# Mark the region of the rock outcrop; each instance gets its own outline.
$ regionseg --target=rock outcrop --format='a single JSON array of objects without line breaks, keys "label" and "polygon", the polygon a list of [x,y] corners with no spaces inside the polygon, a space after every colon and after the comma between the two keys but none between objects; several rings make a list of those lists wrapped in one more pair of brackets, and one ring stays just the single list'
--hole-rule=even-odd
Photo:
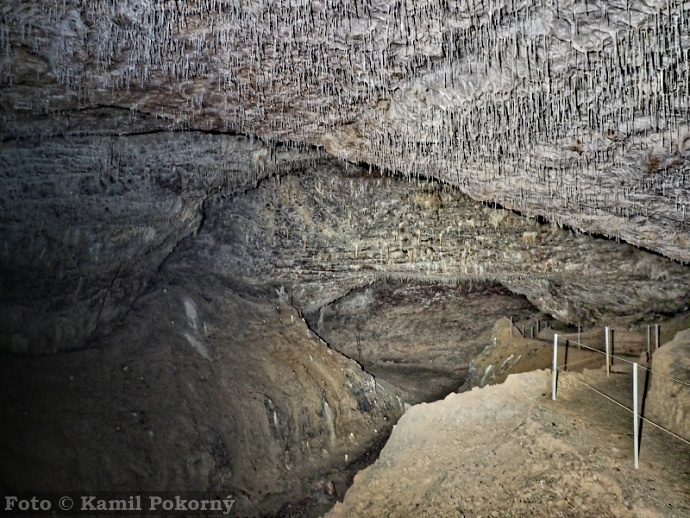
[{"label": "rock outcrop", "polygon": [[[365,169],[325,160],[299,174],[272,178],[231,202],[219,199],[209,200],[207,224],[216,240],[196,243],[224,270],[240,272],[257,287],[270,281],[286,288],[294,304],[308,314],[358,288],[385,278],[451,284],[480,281],[502,284],[511,291],[525,296],[540,310],[564,322],[579,324],[622,315],[648,316],[657,311],[678,312],[687,306],[690,289],[690,270],[663,257],[622,244],[558,228],[471,200],[449,186],[427,182],[408,182],[403,179],[368,174]],[[673,278],[673,286],[663,280]]]},{"label": "rock outcrop", "polygon": [[432,182],[410,182],[344,163],[317,151],[271,146],[245,138],[195,133],[164,133],[140,136],[51,139],[44,143],[12,146],[1,151],[3,181],[9,187],[0,197],[4,209],[0,309],[2,350],[41,353],[85,347],[97,331],[104,333],[124,314],[180,240],[199,231],[201,225],[209,230],[193,244],[215,268],[270,296],[279,288],[307,315],[361,287],[386,279],[455,284],[469,282],[498,283],[531,301],[539,310],[576,325],[627,314],[640,319],[658,313],[672,313],[688,307],[690,272],[682,265],[633,247],[565,230],[474,201],[449,186]]},{"label": "rock outcrop", "polygon": [[646,405],[651,419],[685,439],[690,441],[690,330],[684,330],[677,333],[673,340],[665,344],[653,353],[652,364],[651,386]]},{"label": "rock outcrop", "polygon": [[332,347],[362,364],[365,370],[406,390],[414,399],[409,402],[431,401],[446,395],[463,383],[476,356],[491,343],[493,321],[500,316],[523,320],[539,318],[540,314],[525,297],[516,296],[500,285],[483,282],[460,283],[456,286],[407,281],[386,281],[358,289],[313,313],[306,316],[308,322]]},{"label": "rock outcrop", "polygon": [[348,483],[348,471],[386,436],[404,408],[405,394],[364,372],[358,364],[329,348],[304,322],[296,309],[280,301],[276,293],[272,298],[252,296],[193,255],[173,256],[157,274],[152,286],[109,334],[90,349],[46,356],[4,355],[0,364],[0,389],[4,395],[0,410],[0,484],[5,490],[100,491],[197,491],[230,493],[236,501],[233,511],[242,516],[276,516],[284,505],[309,500],[311,508],[324,512],[333,501],[321,486],[327,481],[342,495]]},{"label": "rock outcrop", "polygon": [[272,157],[263,143],[244,137],[195,133],[159,133],[144,135],[58,138],[42,142],[23,142],[3,147],[0,151],[0,304],[0,351],[44,353],[83,348],[98,329],[106,333],[112,323],[124,315],[180,240],[196,232],[203,221],[204,203],[208,196],[219,191],[230,196],[256,186],[259,181],[280,169],[284,174],[313,160],[313,154],[274,148]]}]

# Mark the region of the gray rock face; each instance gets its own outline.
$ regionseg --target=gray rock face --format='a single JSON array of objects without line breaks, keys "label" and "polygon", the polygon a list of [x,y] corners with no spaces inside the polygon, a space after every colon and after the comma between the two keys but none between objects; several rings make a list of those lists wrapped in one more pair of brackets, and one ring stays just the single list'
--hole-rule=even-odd
[{"label": "gray rock face", "polygon": [[350,290],[387,278],[450,283],[473,281],[499,282],[515,293],[526,295],[539,309],[569,323],[585,323],[606,317],[680,311],[687,305],[690,278],[685,267],[632,247],[569,232],[478,203],[445,186],[426,182],[421,184],[375,174],[328,158],[324,153],[270,146],[237,137],[191,133],[164,133],[151,135],[57,139],[5,148],[0,155],[4,185],[2,233],[2,349],[21,352],[48,352],[83,347],[99,326],[102,332],[128,309],[177,243],[203,226],[209,230],[193,242],[217,269],[274,297],[274,289],[288,288],[291,301],[308,314],[347,294]]},{"label": "gray rock face", "polygon": [[[200,226],[203,201],[210,191],[254,185],[280,163],[273,146],[252,143],[235,154],[233,137],[195,134],[108,136],[185,129],[252,133],[267,139],[319,144],[332,154],[407,174],[440,178],[480,200],[492,200],[528,215],[543,215],[556,224],[616,237],[682,261],[690,259],[690,238],[685,220],[687,198],[689,89],[687,2],[537,2],[392,2],[253,4],[219,0],[204,2],[136,2],[96,3],[24,1],[0,8],[0,101],[2,149],[3,293],[10,302],[3,311],[3,349],[51,351],[84,344],[94,329],[122,314],[177,242]],[[378,194],[382,183],[312,176],[310,188],[293,177],[233,205],[230,212],[255,224],[232,220],[230,254],[222,255],[257,284],[267,280],[298,285],[294,300],[307,312],[383,275],[433,280],[495,279],[564,321],[577,322],[645,307],[672,311],[684,305],[683,280],[665,295],[651,284],[685,271],[654,257],[603,243],[598,252],[584,253],[591,239],[537,229],[528,222],[508,226],[522,238],[505,241],[500,229],[514,218],[486,209],[487,224],[434,192]],[[296,163],[313,164],[322,154],[310,151]],[[600,273],[608,294],[589,288]],[[44,323],[29,332],[26,324],[38,314]],[[265,203],[261,213],[242,204]],[[264,248],[278,255],[272,265]]]},{"label": "gray rock face", "polygon": [[454,286],[411,281],[401,282],[386,281],[356,290],[306,317],[309,325],[335,349],[360,363],[366,371],[403,389],[410,394],[410,402],[433,401],[455,390],[465,381],[472,362],[478,354],[492,343],[493,320],[502,316],[517,320],[539,318],[539,311],[523,297],[517,296],[499,285],[479,282],[464,283]]},{"label": "gray rock face", "polygon": [[386,278],[455,284],[468,281],[494,281],[527,298],[541,310],[569,323],[586,323],[610,316],[632,315],[638,318],[657,312],[675,312],[687,307],[690,278],[686,267],[629,246],[566,231],[475,202],[445,185],[387,177],[339,162],[319,152],[267,145],[244,138],[194,133],[165,133],[139,136],[64,138],[7,147],[0,152],[4,190],[0,198],[3,207],[2,236],[1,349],[18,352],[49,352],[84,347],[96,329],[104,331],[130,307],[174,247],[203,224],[206,230],[188,246],[197,248],[218,271],[273,297],[276,289],[287,289],[291,302],[309,314],[353,290]]},{"label": "gray rock face", "polygon": [[3,119],[2,139],[82,132],[120,132],[194,128],[257,134],[267,138],[315,143],[336,155],[413,175],[435,176],[457,185],[471,196],[584,230],[616,237],[682,261],[690,260],[686,217],[689,162],[690,59],[689,4],[682,0],[664,2],[626,1],[434,1],[368,0],[353,3],[312,1],[243,3],[236,0],[180,2],[128,1],[115,3],[23,0],[0,7],[0,109]]},{"label": "gray rock face", "polygon": [[524,295],[539,309],[563,321],[577,325],[628,314],[638,319],[659,312],[678,312],[688,305],[690,271],[685,267],[657,255],[633,247],[539,223],[506,210],[491,208],[439,184],[407,182],[403,179],[368,175],[364,170],[326,160],[298,175],[271,178],[231,202],[215,198],[209,201],[205,226],[209,236],[194,243],[213,259],[219,271],[242,272],[244,281],[258,287],[269,281],[279,288],[283,285],[292,302],[308,314],[347,294],[350,290],[385,279],[454,284],[477,281],[500,283],[515,293]]},{"label": "gray rock face", "polygon": [[[251,187],[278,167],[289,170],[297,155],[290,151],[278,152],[267,165],[268,150],[259,142],[250,142],[249,138],[195,133],[162,133],[124,137],[80,137],[53,139],[42,143],[24,142],[0,149],[0,236],[0,350],[44,353],[83,347],[99,326],[104,330],[109,323],[121,317],[146,287],[149,280],[180,240],[196,231],[202,221],[204,201],[210,192],[221,190],[229,196]],[[304,152],[297,161],[309,161],[310,155]]]},{"label": "gray rock face", "polygon": [[232,495],[236,502],[232,512],[240,516],[277,516],[284,505],[310,498],[322,515],[331,500],[312,486],[328,477],[343,494],[349,473],[375,442],[386,436],[404,408],[397,390],[374,379],[353,361],[328,348],[304,323],[294,308],[265,299],[241,297],[199,259],[193,262],[167,260],[154,285],[97,348],[47,356],[5,355],[0,363],[0,388],[5,397],[0,409],[0,485],[16,490],[87,491],[209,491]]}]

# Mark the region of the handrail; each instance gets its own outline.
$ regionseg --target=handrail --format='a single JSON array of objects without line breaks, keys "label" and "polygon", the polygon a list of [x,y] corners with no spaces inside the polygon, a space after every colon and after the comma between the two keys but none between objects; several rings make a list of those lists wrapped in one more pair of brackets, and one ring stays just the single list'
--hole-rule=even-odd
[{"label": "handrail", "polygon": [[[650,368],[644,366],[640,366],[638,362],[634,362],[622,357],[612,354],[609,339],[610,333],[608,326],[606,330],[607,346],[605,352],[569,338],[566,339],[566,347],[571,343],[577,345],[580,349],[584,348],[593,352],[606,355],[607,376],[610,372],[611,359],[617,359],[633,366],[633,409],[618,401],[576,376],[571,377],[608,400],[623,408],[633,414],[633,428],[635,468],[639,468],[639,421],[644,421],[683,442],[690,445],[690,441],[662,426],[639,414],[638,409],[638,368],[642,367],[646,371],[689,387],[690,383],[676,379],[665,374],[654,371]],[[558,372],[569,375],[573,373],[567,371],[568,367],[592,361],[592,358],[558,366],[558,357],[559,335],[554,333],[553,346],[552,389],[552,399],[556,401]]]}]

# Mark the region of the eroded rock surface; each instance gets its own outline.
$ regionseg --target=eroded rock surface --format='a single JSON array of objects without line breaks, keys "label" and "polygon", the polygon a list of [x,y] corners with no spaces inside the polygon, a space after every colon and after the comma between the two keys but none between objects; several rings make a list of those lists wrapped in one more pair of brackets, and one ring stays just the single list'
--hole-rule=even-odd
[{"label": "eroded rock surface", "polygon": [[417,183],[394,177],[371,175],[363,169],[325,160],[300,174],[271,178],[233,201],[209,200],[209,216],[204,223],[213,229],[208,240],[198,243],[221,270],[242,272],[245,280],[259,287],[269,281],[284,289],[292,302],[308,314],[358,288],[386,278],[452,284],[481,280],[501,284],[514,293],[525,295],[538,309],[568,323],[585,323],[616,315],[646,316],[658,311],[677,312],[687,307],[690,288],[690,271],[686,267],[631,246],[565,230],[476,202],[447,186],[427,182]]},{"label": "eroded rock surface", "polygon": [[645,316],[657,312],[671,313],[686,308],[690,277],[686,267],[634,247],[567,231],[476,202],[448,186],[430,182],[410,182],[344,163],[322,153],[284,146],[269,146],[246,138],[194,133],[166,133],[140,136],[52,139],[42,144],[27,143],[2,149],[3,205],[2,348],[10,351],[47,352],[84,347],[97,329],[107,332],[109,324],[124,314],[178,242],[203,226],[209,229],[194,245],[216,270],[231,275],[265,295],[283,289],[290,302],[308,314],[356,289],[388,278],[457,284],[477,281],[498,283],[530,300],[540,310],[569,323],[585,323],[613,315]]},{"label": "eroded rock surface", "polygon": [[500,316],[518,319],[538,318],[541,314],[525,298],[514,295],[500,285],[480,282],[467,283],[456,286],[411,282],[384,281],[359,289],[307,316],[310,326],[332,346],[350,358],[356,359],[367,371],[404,389],[414,397],[414,402],[435,400],[454,390],[465,381],[470,365],[478,354],[491,344],[493,321]]},{"label": "eroded rock surface", "polygon": [[677,333],[673,340],[665,344],[653,353],[651,365],[652,371],[652,380],[647,402],[647,406],[650,416],[654,421],[690,441],[690,329]]},{"label": "eroded rock surface", "polygon": [[271,299],[242,295],[231,282],[204,266],[203,261],[169,260],[150,289],[112,332],[92,349],[46,356],[3,355],[0,365],[0,387],[4,396],[0,411],[0,485],[7,490],[169,491],[220,491],[237,499],[233,511],[243,516],[275,516],[283,506],[307,500],[307,510],[324,512],[333,502],[324,491],[324,483],[332,483],[340,496],[350,482],[348,470],[387,434],[392,424],[403,411],[405,394],[363,372],[358,364],[326,346],[304,323],[296,309]]},{"label": "eroded rock surface", "polygon": [[106,333],[110,323],[120,318],[143,292],[149,281],[180,240],[198,230],[203,220],[204,203],[209,194],[220,190],[230,196],[256,186],[259,180],[280,169],[285,172],[310,162],[314,154],[272,148],[270,156],[265,144],[248,138],[197,133],[161,133],[145,135],[58,138],[40,142],[22,142],[0,148],[0,236],[0,350],[19,352],[44,353],[84,347],[97,328]]},{"label": "eroded rock surface", "polygon": [[477,199],[498,201],[504,206],[587,231],[617,237],[683,261],[690,260],[687,219],[689,158],[690,41],[687,22],[690,6],[682,0],[664,2],[555,0],[530,2],[512,0],[439,2],[398,0],[265,2],[247,4],[234,0],[92,2],[25,0],[6,4],[0,10],[0,109],[3,119],[2,139],[88,132],[124,132],[181,129],[232,131],[321,145],[335,155],[414,175],[433,176],[455,184]]}]

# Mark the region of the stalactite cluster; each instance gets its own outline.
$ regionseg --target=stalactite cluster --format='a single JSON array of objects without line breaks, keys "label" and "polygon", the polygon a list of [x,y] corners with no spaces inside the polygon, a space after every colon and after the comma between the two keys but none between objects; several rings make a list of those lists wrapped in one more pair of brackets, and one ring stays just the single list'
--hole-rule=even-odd
[{"label": "stalactite cluster", "polygon": [[[4,138],[37,136],[66,130],[62,119],[84,121],[83,110],[108,104],[155,117],[150,126],[165,129],[206,129],[254,134],[264,138],[318,144],[340,157],[370,163],[414,177],[436,177],[457,185],[477,199],[494,201],[527,214],[544,216],[558,224],[617,237],[685,261],[690,260],[687,244],[688,177],[690,170],[690,5],[682,0],[647,2],[639,0],[428,0],[420,2],[409,0],[164,0],[87,2],[80,0],[29,0],[0,7],[0,104]],[[38,127],[30,123],[38,117],[51,121]]]}]

